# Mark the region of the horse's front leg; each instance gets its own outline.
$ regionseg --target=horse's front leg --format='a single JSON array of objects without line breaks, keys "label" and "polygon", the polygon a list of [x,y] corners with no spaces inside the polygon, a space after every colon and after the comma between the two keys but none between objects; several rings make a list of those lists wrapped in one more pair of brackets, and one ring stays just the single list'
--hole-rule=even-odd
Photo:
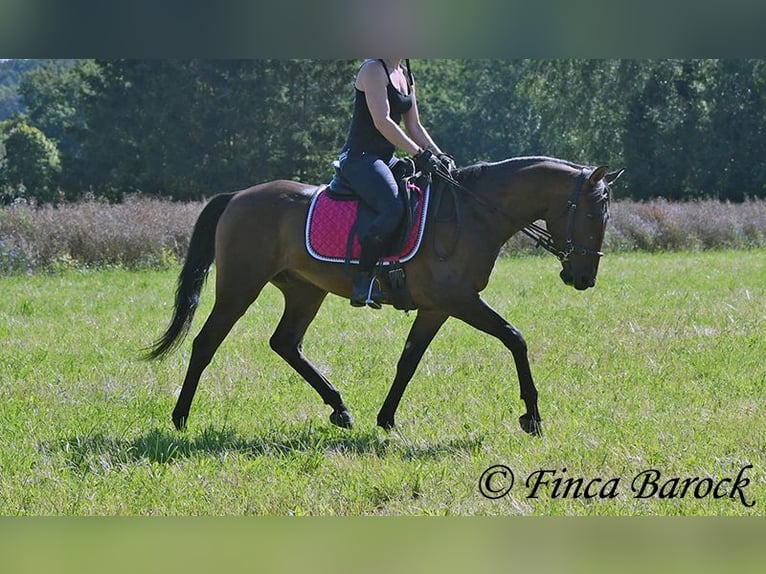
[{"label": "horse's front leg", "polygon": [[534,384],[527,355],[527,345],[522,335],[518,330],[495,311],[477,295],[474,299],[461,305],[452,315],[472,326],[501,340],[513,355],[519,380],[521,398],[526,406],[526,413],[519,418],[519,422],[522,429],[529,434],[538,436],[542,435],[542,427],[537,402],[538,394]]},{"label": "horse's front leg", "polygon": [[387,430],[393,429],[395,413],[407,385],[411,379],[425,351],[436,334],[448,317],[446,313],[420,309],[409,333],[402,354],[398,363],[395,378],[391,388],[377,416],[377,424]]}]

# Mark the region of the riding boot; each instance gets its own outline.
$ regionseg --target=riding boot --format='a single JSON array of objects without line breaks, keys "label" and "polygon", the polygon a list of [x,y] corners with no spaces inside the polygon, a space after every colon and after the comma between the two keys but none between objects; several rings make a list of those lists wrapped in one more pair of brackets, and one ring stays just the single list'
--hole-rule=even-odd
[{"label": "riding boot", "polygon": [[351,272],[352,284],[352,290],[350,298],[351,305],[355,307],[363,307],[368,304],[368,299],[370,299],[370,287],[373,280],[372,274],[367,271],[360,270]]},{"label": "riding boot", "polygon": [[352,282],[351,305],[357,307],[367,305],[374,309],[381,309],[381,302],[387,297],[384,292],[374,289],[374,276],[373,271],[384,250],[384,241],[376,234],[370,234],[361,241],[362,252],[359,259],[359,269],[352,272]]}]

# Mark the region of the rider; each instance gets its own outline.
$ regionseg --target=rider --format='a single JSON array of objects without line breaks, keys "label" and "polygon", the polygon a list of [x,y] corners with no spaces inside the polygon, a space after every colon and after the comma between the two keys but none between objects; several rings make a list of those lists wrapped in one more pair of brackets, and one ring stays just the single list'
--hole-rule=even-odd
[{"label": "rider", "polygon": [[[438,166],[441,158],[448,161],[421,123],[417,108],[414,83],[408,62],[405,70],[401,65],[401,59],[371,59],[364,62],[356,75],[354,109],[348,136],[340,154],[340,169],[358,194],[376,213],[367,233],[360,237],[361,253],[358,270],[352,272],[351,305],[358,307],[367,304],[374,308],[380,308],[380,304],[368,296],[373,278],[374,267],[383,255],[390,242],[403,213],[403,204],[398,195],[398,187],[391,170],[398,160],[394,155],[396,148],[412,156],[419,171],[434,172]],[[399,125],[404,119],[404,131]]]}]

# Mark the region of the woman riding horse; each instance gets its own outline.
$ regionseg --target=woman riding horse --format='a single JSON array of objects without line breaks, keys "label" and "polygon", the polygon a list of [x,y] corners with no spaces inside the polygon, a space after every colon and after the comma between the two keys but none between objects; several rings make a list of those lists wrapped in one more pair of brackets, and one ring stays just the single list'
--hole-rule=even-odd
[{"label": "woman riding horse", "polygon": [[[439,167],[437,157],[449,157],[442,153],[420,121],[416,100],[414,81],[407,61],[406,75],[398,59],[366,60],[358,71],[355,81],[355,96],[353,114],[347,138],[340,154],[340,170],[364,202],[375,211],[375,217],[366,232],[359,239],[361,247],[358,269],[352,272],[352,289],[350,300],[352,306],[360,307],[366,304],[379,310],[381,306],[370,293],[374,267],[389,246],[403,213],[403,205],[398,196],[398,186],[391,169],[398,160],[394,155],[396,148],[414,156],[416,167],[422,171],[430,172]],[[405,131],[399,126],[403,118]]]},{"label": "woman riding horse", "polygon": [[[537,393],[527,355],[527,346],[521,332],[487,304],[479,294],[487,285],[502,245],[518,231],[534,229],[537,242],[560,258],[562,281],[580,291],[595,287],[610,202],[610,186],[624,170],[608,173],[605,166],[594,168],[543,156],[477,164],[454,171],[456,208],[461,214],[455,246],[448,258],[437,256],[437,244],[456,235],[453,228],[426,224],[422,245],[416,256],[404,264],[408,292],[417,312],[397,365],[394,380],[377,416],[377,424],[386,429],[393,428],[399,402],[429,344],[450,316],[500,340],[512,354],[526,412],[518,419],[523,430],[534,435],[542,432]],[[272,349],[309,383],[332,410],[329,421],[338,426],[350,429],[353,419],[339,391],[303,354],[303,338],[328,293],[348,297],[352,286],[342,264],[319,261],[309,254],[304,240],[308,211],[318,186],[286,180],[266,182],[241,191],[218,194],[207,203],[195,225],[184,264],[179,276],[172,319],[164,334],[152,346],[148,358],[160,358],[175,348],[189,331],[205,280],[214,261],[216,266],[214,307],[194,341],[182,388],[171,417],[178,430],[185,427],[200,377],[228,333],[268,283],[276,286],[284,295],[284,313],[269,342]],[[533,223],[544,219],[545,229]],[[436,178],[444,177],[439,169]]]}]

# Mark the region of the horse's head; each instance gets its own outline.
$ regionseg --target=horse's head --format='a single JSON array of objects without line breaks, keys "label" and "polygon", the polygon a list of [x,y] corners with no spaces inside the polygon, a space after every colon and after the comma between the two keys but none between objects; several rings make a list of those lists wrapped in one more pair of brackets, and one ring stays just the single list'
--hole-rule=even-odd
[{"label": "horse's head", "polygon": [[595,285],[608,216],[611,197],[610,185],[622,175],[623,169],[608,173],[605,165],[588,172],[583,170],[564,209],[551,209],[545,220],[553,239],[555,247],[561,252],[562,269],[560,276],[564,283],[578,290],[584,290]]}]

